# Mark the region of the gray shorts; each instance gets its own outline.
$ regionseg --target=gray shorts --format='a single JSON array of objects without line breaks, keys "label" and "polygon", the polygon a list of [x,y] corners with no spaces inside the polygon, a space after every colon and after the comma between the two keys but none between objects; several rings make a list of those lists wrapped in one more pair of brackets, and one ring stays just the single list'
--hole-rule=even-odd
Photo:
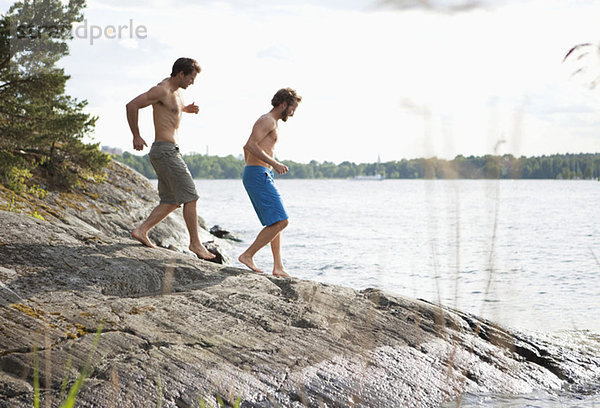
[{"label": "gray shorts", "polygon": [[174,204],[178,205],[197,200],[199,197],[191,174],[176,144],[168,142],[154,142],[151,147],[149,154],[150,161],[157,175],[158,181],[158,190],[161,204]]}]

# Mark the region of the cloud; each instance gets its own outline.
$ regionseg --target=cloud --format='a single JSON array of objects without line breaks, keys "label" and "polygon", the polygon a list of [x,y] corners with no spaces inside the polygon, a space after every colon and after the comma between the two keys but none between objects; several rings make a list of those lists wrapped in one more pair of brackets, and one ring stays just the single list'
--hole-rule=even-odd
[{"label": "cloud", "polygon": [[[431,11],[442,12],[455,13],[471,11],[471,10],[483,8],[489,9],[502,6],[510,2],[516,2],[517,0],[378,0],[375,6],[376,8],[381,7],[385,8],[387,7],[401,10],[422,9]],[[527,0],[519,0],[522,2]]]},{"label": "cloud", "polygon": [[288,48],[281,45],[274,45],[267,48],[262,49],[257,52],[256,57],[262,59],[270,59],[287,60],[291,59],[290,55],[290,51]]},{"label": "cloud", "polygon": [[[368,7],[377,1],[310,1],[301,3],[268,0],[256,4],[241,0],[205,1],[200,4],[177,0],[146,3],[141,1],[91,0],[86,15],[91,25],[128,23],[130,18],[147,27],[148,38],[137,40],[137,46],[103,38],[91,46],[83,40],[72,41],[71,54],[63,63],[71,77],[68,92],[81,99],[88,99],[90,111],[100,116],[96,133],[102,143],[131,150],[131,137],[124,114],[124,104],[168,75],[173,61],[182,55],[196,58],[203,68],[194,85],[181,93],[185,102],[200,105],[200,115],[185,115],[180,128],[183,152],[204,151],[209,144],[211,154],[238,154],[257,117],[270,109],[269,101],[276,90],[286,85],[296,88],[305,99],[293,118],[282,127],[278,157],[294,160],[374,161],[379,153],[386,160],[436,155],[440,157],[490,153],[499,137],[507,137],[508,143],[501,148],[526,153],[565,151],[572,145],[592,151],[597,124],[593,113],[600,105],[593,93],[569,80],[570,73],[560,61],[572,45],[596,38],[598,5],[570,7],[556,0],[518,2],[501,0],[501,7],[490,7],[490,0],[480,0],[480,6],[461,13],[433,13],[418,1],[403,2],[413,9],[404,11]],[[151,108],[140,111],[140,128],[149,140],[153,136]],[[430,1],[431,5],[447,9],[461,2]],[[556,30],[567,20],[569,29]]]},{"label": "cloud", "polygon": [[137,40],[133,39],[124,39],[119,41],[119,44],[125,48],[130,50],[139,48],[139,44]]}]

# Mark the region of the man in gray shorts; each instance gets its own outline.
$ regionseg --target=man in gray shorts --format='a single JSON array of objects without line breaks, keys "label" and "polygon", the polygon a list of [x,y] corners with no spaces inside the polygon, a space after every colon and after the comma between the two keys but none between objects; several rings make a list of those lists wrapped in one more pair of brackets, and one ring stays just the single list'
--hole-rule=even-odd
[{"label": "man in gray shorts", "polygon": [[202,70],[197,62],[189,58],[179,58],[173,65],[171,76],[132,100],[127,105],[127,119],[133,135],[133,148],[142,151],[147,144],[140,135],[138,124],[138,110],[152,104],[155,133],[155,141],[150,150],[149,157],[158,177],[158,186],[160,203],[143,223],[132,231],[132,236],[146,246],[156,248],[147,235],[148,231],[183,204],[183,214],[190,237],[189,249],[202,259],[212,259],[216,256],[209,252],[200,242],[198,231],[196,204],[199,197],[192,178],[177,145],[177,131],[180,123],[182,112],[198,114],[199,108],[193,103],[184,107],[179,88],[185,89],[194,82],[195,77]]}]

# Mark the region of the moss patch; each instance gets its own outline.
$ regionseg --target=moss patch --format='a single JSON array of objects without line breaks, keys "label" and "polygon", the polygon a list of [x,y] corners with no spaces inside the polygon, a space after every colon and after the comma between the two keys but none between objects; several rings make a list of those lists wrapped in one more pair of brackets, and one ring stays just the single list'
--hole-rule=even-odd
[{"label": "moss patch", "polygon": [[45,315],[46,313],[42,310],[38,309],[22,304],[11,304],[11,307],[21,312],[26,315],[36,319],[42,319]]},{"label": "moss patch", "polygon": [[76,330],[79,337],[83,336],[89,333],[90,332],[85,326],[76,323],[74,326]]},{"label": "moss patch", "polygon": [[156,309],[153,307],[143,307],[139,308],[135,306],[133,306],[128,313],[131,315],[138,315],[142,313],[150,311],[154,311]]}]

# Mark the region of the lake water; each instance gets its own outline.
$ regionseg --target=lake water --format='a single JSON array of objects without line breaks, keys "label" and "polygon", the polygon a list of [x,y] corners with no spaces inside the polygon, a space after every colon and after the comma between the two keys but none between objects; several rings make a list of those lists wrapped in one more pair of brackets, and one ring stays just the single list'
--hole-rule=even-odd
[{"label": "lake water", "polygon": [[[520,180],[407,180],[362,181],[348,180],[296,180],[276,179],[290,218],[290,224],[283,234],[283,257],[287,270],[296,277],[358,288],[376,287],[394,293],[441,303],[485,317],[506,326],[528,331],[600,330],[600,181]],[[237,257],[253,240],[261,227],[240,180],[195,180],[200,195],[199,212],[209,227],[216,224],[234,232],[245,241],[228,249],[238,267]],[[273,266],[270,250],[267,246],[255,257],[257,265],[267,271]]]}]

